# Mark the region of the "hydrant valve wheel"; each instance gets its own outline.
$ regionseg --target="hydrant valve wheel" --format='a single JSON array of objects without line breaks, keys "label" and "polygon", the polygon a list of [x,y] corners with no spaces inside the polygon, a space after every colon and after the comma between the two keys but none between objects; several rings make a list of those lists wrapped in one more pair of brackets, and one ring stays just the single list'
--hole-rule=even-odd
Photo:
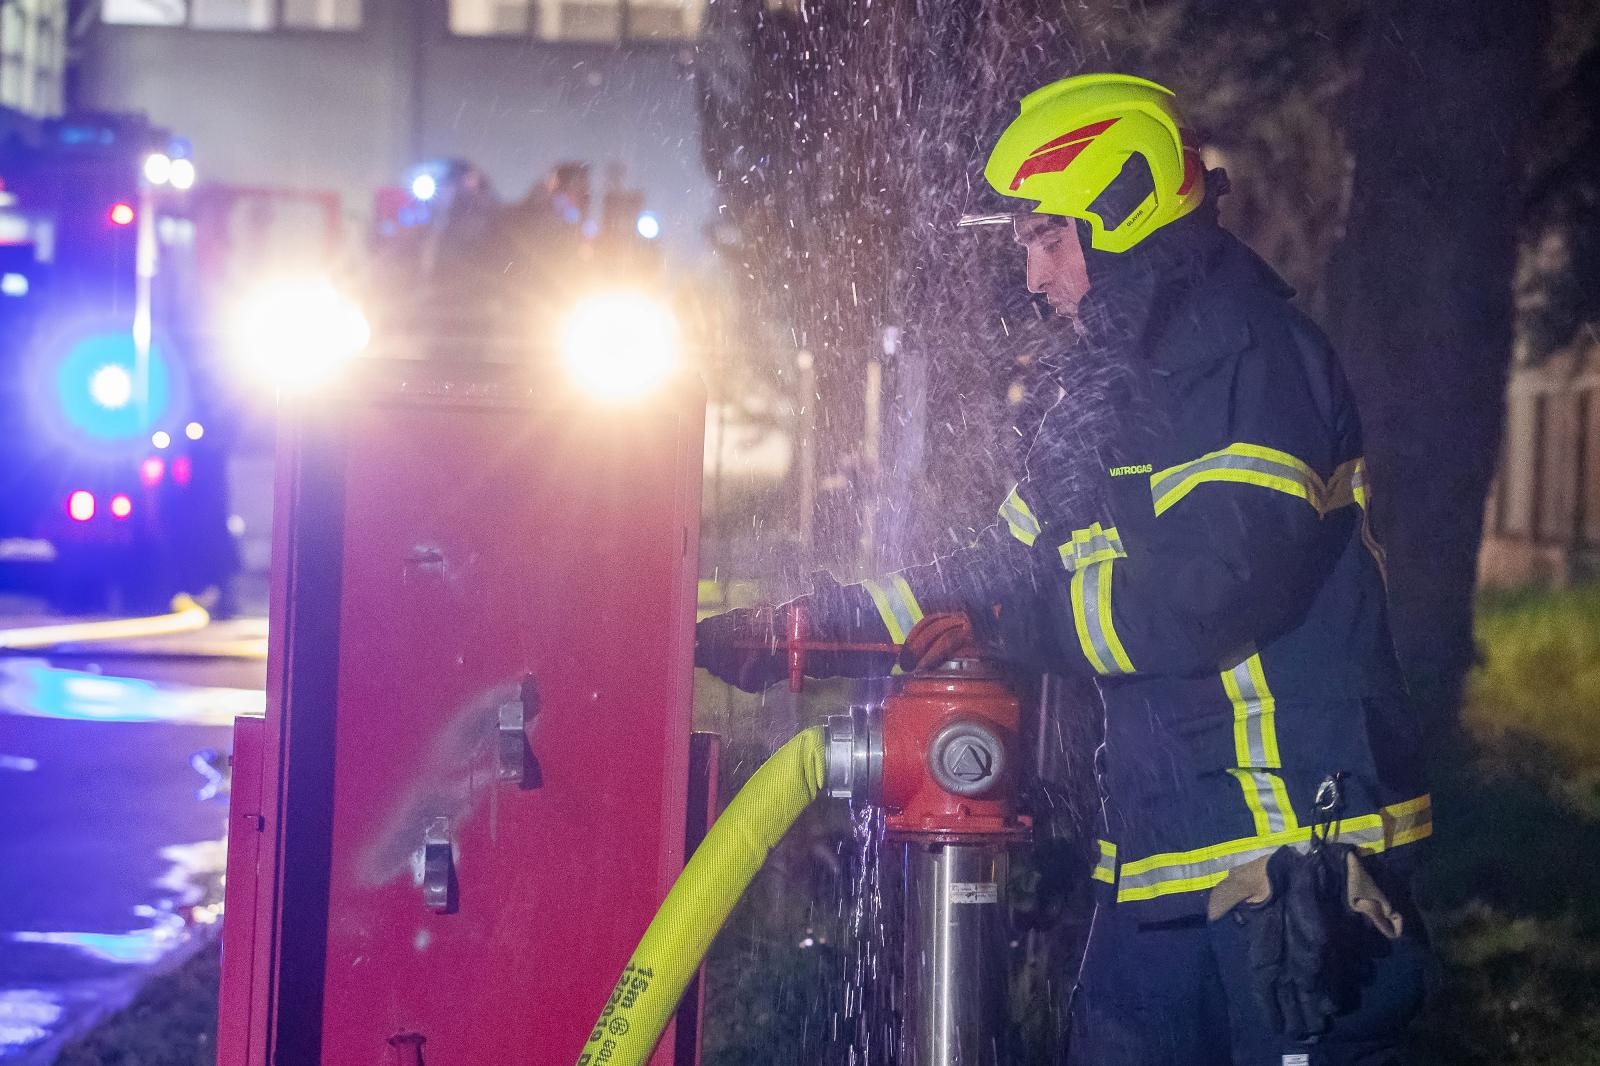
[{"label": "hydrant valve wheel", "polygon": [[1000,738],[988,727],[976,721],[963,720],[950,723],[935,735],[928,749],[928,766],[931,774],[940,787],[953,794],[968,797],[982,796],[991,790],[1005,773],[1005,748]]}]

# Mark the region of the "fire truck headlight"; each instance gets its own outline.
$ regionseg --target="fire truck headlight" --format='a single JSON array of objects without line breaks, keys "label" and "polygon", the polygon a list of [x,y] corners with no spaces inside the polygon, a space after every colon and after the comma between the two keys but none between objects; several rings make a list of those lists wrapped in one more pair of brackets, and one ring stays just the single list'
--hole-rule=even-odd
[{"label": "fire truck headlight", "polygon": [[604,400],[627,401],[646,395],[666,382],[678,370],[680,358],[677,320],[671,310],[658,300],[639,292],[620,291],[589,296],[575,306],[566,320],[561,343],[564,363],[573,380],[588,393]]},{"label": "fire truck headlight", "polygon": [[336,376],[346,363],[363,352],[370,339],[370,327],[362,310],[326,279],[314,278],[275,282],[265,285],[240,303],[232,318],[230,330],[234,351],[244,371],[284,392],[299,392],[316,388]]},{"label": "fire truck headlight", "polygon": [[195,183],[197,175],[193,162],[185,158],[172,159],[170,170],[170,183],[176,189],[182,191],[192,188]]},{"label": "fire truck headlight", "polygon": [[167,184],[172,177],[174,161],[164,153],[156,152],[146,157],[143,166],[143,172],[146,180],[152,185],[159,186]]}]

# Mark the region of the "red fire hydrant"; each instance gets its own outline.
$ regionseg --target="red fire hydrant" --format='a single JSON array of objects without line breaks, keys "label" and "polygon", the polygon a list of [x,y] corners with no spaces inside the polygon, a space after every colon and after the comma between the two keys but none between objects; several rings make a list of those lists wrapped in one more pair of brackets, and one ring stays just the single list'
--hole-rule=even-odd
[{"label": "red fire hydrant", "polygon": [[1010,849],[1028,839],[1031,820],[1018,809],[1020,700],[1003,672],[975,654],[951,659],[935,668],[900,678],[880,709],[859,706],[827,720],[829,794],[883,807],[886,840],[899,846],[904,866],[904,996],[899,1061],[910,1066],[991,1066],[1008,1061],[1007,1029],[1008,933],[1002,904]]}]

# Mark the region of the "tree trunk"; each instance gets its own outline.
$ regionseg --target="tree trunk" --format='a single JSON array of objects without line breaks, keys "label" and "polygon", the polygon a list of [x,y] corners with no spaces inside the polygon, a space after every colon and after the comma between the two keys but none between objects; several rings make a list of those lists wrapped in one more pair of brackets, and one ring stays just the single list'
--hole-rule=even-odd
[{"label": "tree trunk", "polygon": [[1533,115],[1544,0],[1368,0],[1362,78],[1349,128],[1356,168],[1347,230],[1330,266],[1329,325],[1345,359],[1363,416],[1377,530],[1387,549],[1391,619],[1399,657],[1426,727],[1454,733],[1465,676],[1474,658],[1472,606],[1485,500],[1499,450],[1513,326],[1512,284],[1517,244],[1524,136]]}]

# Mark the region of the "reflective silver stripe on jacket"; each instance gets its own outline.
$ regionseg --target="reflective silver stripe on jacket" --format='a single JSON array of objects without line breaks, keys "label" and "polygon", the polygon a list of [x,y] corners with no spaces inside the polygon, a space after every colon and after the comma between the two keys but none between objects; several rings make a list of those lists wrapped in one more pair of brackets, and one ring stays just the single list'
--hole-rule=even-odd
[{"label": "reflective silver stripe on jacket", "polygon": [[1367,505],[1367,479],[1364,458],[1357,458],[1340,465],[1328,482],[1321,510],[1327,512],[1353,503],[1365,510]]},{"label": "reflective silver stripe on jacket", "polygon": [[1282,781],[1277,774],[1269,772],[1282,766],[1275,728],[1275,700],[1266,684],[1264,669],[1259,655],[1252,646],[1243,660],[1221,674],[1223,685],[1234,709],[1235,754],[1239,768],[1229,772],[1239,780],[1259,833],[1274,833],[1297,827],[1298,823]]},{"label": "reflective silver stripe on jacket", "polygon": [[1096,864],[1092,872],[1093,879],[1109,884],[1115,883],[1117,849],[1115,844],[1105,840],[1097,840],[1098,849],[1098,856]]},{"label": "reflective silver stripe on jacket", "polygon": [[1105,528],[1098,522],[1086,528],[1074,531],[1071,539],[1059,546],[1058,553],[1066,570],[1072,572],[1081,567],[1110,558],[1127,557],[1116,526]]},{"label": "reflective silver stripe on jacket", "polygon": [[1040,523],[1020,495],[1017,487],[1013,487],[999,509],[999,516],[1005,520],[1013,537],[1029,547],[1033,545],[1041,531]]},{"label": "reflective silver stripe on jacket", "polygon": [[1108,559],[1079,568],[1073,573],[1070,591],[1075,623],[1081,648],[1090,664],[1099,674],[1134,673],[1134,667],[1115,630],[1111,604],[1114,559]]},{"label": "reflective silver stripe on jacket", "polygon": [[1320,510],[1325,487],[1316,472],[1302,461],[1287,453],[1257,445],[1237,443],[1197,459],[1150,475],[1154,511],[1158,516],[1177,503],[1195,486],[1207,480],[1226,480],[1247,483],[1278,490],[1304,499]]},{"label": "reflective silver stripe on jacket", "polygon": [[[1286,844],[1305,851],[1311,845],[1312,829],[1308,827],[1270,835],[1245,838],[1189,852],[1159,855],[1122,864],[1119,871],[1117,901],[1127,902],[1210,888],[1223,878],[1229,869],[1269,854]],[[1334,823],[1328,839],[1373,851],[1383,851],[1420,840],[1431,834],[1431,801],[1426,795],[1366,815],[1341,819]]]},{"label": "reflective silver stripe on jacket", "polygon": [[881,580],[866,580],[861,583],[873,600],[893,642],[898,644],[904,642],[906,635],[914,625],[922,619],[923,612],[907,582],[897,574]]}]

